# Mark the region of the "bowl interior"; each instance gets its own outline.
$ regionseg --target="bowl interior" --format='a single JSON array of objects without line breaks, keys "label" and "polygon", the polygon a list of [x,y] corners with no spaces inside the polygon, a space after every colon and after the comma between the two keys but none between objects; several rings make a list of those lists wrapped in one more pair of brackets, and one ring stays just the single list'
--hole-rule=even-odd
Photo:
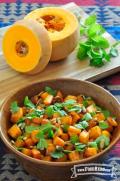
[{"label": "bowl interior", "polygon": [[[120,136],[120,122],[119,124],[120,116],[120,105],[116,99],[108,92],[106,91],[102,88],[94,84],[89,82],[71,79],[56,79],[54,80],[49,80],[41,82],[36,83],[31,85],[29,85],[17,91],[13,94],[8,97],[4,102],[2,106],[0,117],[0,128],[1,136],[6,145],[11,149],[10,141],[8,136],[7,131],[10,126],[10,120],[9,122],[10,116],[10,112],[9,110],[11,102],[15,101],[17,100],[19,105],[22,105],[25,96],[29,96],[30,97],[37,94],[44,89],[45,86],[49,86],[53,88],[53,89],[60,90],[62,91],[64,95],[70,94],[77,95],[82,94],[84,95],[93,97],[97,104],[109,110],[112,114],[116,116],[118,121],[118,126],[115,130],[113,134],[112,140],[110,146],[103,151],[104,152],[111,148],[118,140]],[[14,147],[12,151],[14,152]],[[102,153],[103,152],[99,153],[102,154]]]}]

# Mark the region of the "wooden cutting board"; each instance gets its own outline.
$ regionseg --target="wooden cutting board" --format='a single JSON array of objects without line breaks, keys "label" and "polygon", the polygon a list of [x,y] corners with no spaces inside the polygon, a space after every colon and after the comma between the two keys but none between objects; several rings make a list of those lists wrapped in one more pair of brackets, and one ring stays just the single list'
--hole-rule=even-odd
[{"label": "wooden cutting board", "polygon": [[[20,87],[33,82],[46,79],[64,77],[70,77],[79,79],[84,80],[95,81],[102,78],[114,73],[120,71],[120,56],[111,60],[111,62],[100,68],[98,68],[90,67],[88,62],[87,60],[82,62],[78,61],[76,58],[76,51],[74,51],[64,60],[59,62],[53,63],[49,63],[49,64],[45,69],[44,71],[38,74],[33,76],[21,74],[11,69],[6,63],[4,59],[2,54],[1,47],[0,48],[0,100],[4,100],[2,99],[7,96],[10,92]],[[84,20],[87,16],[87,14],[80,8],[74,3],[69,3],[69,4],[62,6],[65,8],[71,11],[76,15],[78,19],[82,18]],[[113,44],[115,41],[111,35],[107,33],[105,33],[105,37]],[[0,46],[1,44],[4,33],[7,28],[1,28],[0,31]]]}]

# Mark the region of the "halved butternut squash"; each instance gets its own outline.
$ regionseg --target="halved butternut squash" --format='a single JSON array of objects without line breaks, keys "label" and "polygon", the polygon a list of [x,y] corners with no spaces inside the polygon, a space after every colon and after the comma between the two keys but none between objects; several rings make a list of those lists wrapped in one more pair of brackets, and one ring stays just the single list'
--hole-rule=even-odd
[{"label": "halved butternut squash", "polygon": [[25,16],[25,19],[32,19],[36,20],[46,28],[48,32],[50,38],[52,42],[52,50],[51,61],[57,61],[66,58],[72,51],[76,46],[77,44],[79,34],[78,33],[78,23],[77,19],[74,14],[62,8],[56,7],[47,7],[43,8],[40,8],[35,10],[31,12]]},{"label": "halved butternut squash", "polygon": [[51,54],[52,48],[52,44],[50,38],[49,38],[47,30],[35,20],[29,20],[25,19],[27,20],[22,20],[18,21],[12,26],[8,29],[4,36],[3,41],[3,53],[7,62],[11,67],[17,71],[24,73],[33,74],[40,72],[45,68],[49,61]]}]

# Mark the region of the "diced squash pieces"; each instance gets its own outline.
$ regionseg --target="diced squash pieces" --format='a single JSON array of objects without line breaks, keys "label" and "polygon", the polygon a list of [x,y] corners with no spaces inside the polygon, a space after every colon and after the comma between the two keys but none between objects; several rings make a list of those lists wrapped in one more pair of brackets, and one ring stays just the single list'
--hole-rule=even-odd
[{"label": "diced squash pieces", "polygon": [[20,107],[18,111],[14,113],[11,114],[11,121],[14,123],[16,123],[19,119],[23,117],[23,109]]},{"label": "diced squash pieces", "polygon": [[107,130],[103,130],[102,133],[102,135],[108,136],[110,139],[111,135]]},{"label": "diced squash pieces", "polygon": [[59,137],[56,136],[53,141],[54,145],[63,147],[65,145],[65,141]]},{"label": "diced squash pieces", "polygon": [[77,102],[81,104],[83,101],[84,100],[82,96],[80,95],[78,95],[77,98]]},{"label": "diced squash pieces", "polygon": [[116,127],[118,124],[116,120],[114,118],[110,117],[108,119],[108,123],[112,126]]},{"label": "diced squash pieces", "polygon": [[89,131],[89,134],[90,138],[96,139],[96,138],[100,136],[102,132],[100,127],[98,126],[94,126],[96,127],[92,127]]},{"label": "diced squash pieces", "polygon": [[80,155],[78,151],[72,151],[72,152],[68,154],[70,161],[75,161],[80,160]]},{"label": "diced squash pieces", "polygon": [[44,99],[48,96],[49,96],[48,92],[45,92],[41,94],[41,98]]},{"label": "diced squash pieces", "polygon": [[22,132],[18,126],[16,125],[18,124],[14,124],[10,129],[9,127],[8,134],[14,139],[15,139],[22,134]]},{"label": "diced squash pieces", "polygon": [[32,154],[32,157],[37,159],[41,159],[41,155],[40,151],[34,148],[34,149],[31,150]]},{"label": "diced squash pieces", "polygon": [[64,156],[55,160],[57,162],[66,162],[67,160],[67,155],[64,155]]},{"label": "diced squash pieces", "polygon": [[75,135],[79,135],[81,131],[81,130],[73,126],[69,126],[68,131],[69,136]]},{"label": "diced squash pieces", "polygon": [[51,161],[52,160],[51,156],[44,156],[42,159],[42,160],[47,161]]},{"label": "diced squash pieces", "polygon": [[15,142],[15,146],[18,147],[23,147],[25,144],[24,140],[18,138]]},{"label": "diced squash pieces", "polygon": [[84,144],[87,144],[89,140],[89,132],[88,132],[84,130],[84,131],[81,132],[79,137],[79,141]]},{"label": "diced squash pieces", "polygon": [[38,117],[34,118],[32,120],[33,123],[40,124],[42,120],[42,118]]},{"label": "diced squash pieces", "polygon": [[73,120],[73,124],[75,124],[80,118],[79,114],[74,111],[71,112],[71,113]]},{"label": "diced squash pieces", "polygon": [[32,138],[27,138],[26,140],[25,138],[25,143],[26,147],[30,148],[30,147],[34,145],[34,142]]},{"label": "diced squash pieces", "polygon": [[23,148],[22,151],[22,153],[28,156],[32,156],[32,152],[31,149],[25,148]]},{"label": "diced squash pieces", "polygon": [[69,139],[69,135],[66,133],[62,133],[61,137],[64,141],[68,141]]},{"label": "diced squash pieces", "polygon": [[61,123],[64,125],[68,124],[66,125],[71,125],[72,123],[72,117],[70,116],[64,116],[62,117],[61,118]]},{"label": "diced squash pieces", "polygon": [[53,95],[49,95],[43,100],[45,101],[43,101],[45,105],[50,105],[51,104],[53,99]]},{"label": "diced squash pieces", "polygon": [[94,117],[95,120],[100,121],[104,121],[105,119],[105,117],[103,113],[97,113]]},{"label": "diced squash pieces", "polygon": [[49,123],[49,120],[45,118],[41,120],[41,125]]},{"label": "diced squash pieces", "polygon": [[37,143],[39,141],[37,137],[36,136],[39,132],[39,130],[34,130],[33,132],[32,130],[31,137],[34,143]]},{"label": "diced squash pieces", "polygon": [[46,155],[51,155],[51,153],[55,151],[56,148],[55,145],[54,145],[51,143],[49,143],[47,148],[46,151]]},{"label": "diced squash pieces", "polygon": [[84,155],[85,157],[89,157],[93,156],[97,154],[97,149],[94,147],[88,147],[85,151]]}]

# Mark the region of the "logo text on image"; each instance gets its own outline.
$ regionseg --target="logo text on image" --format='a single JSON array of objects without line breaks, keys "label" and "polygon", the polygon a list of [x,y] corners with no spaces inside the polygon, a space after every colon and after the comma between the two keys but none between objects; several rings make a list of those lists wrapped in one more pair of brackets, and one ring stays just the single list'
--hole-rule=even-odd
[{"label": "logo text on image", "polygon": [[98,175],[96,176],[101,175],[105,175],[109,176],[108,175],[112,178],[116,178],[116,172],[115,174],[116,168],[112,165],[105,164],[95,163],[91,163],[87,164],[84,164],[74,165],[73,169],[72,167],[71,169],[73,173],[72,174],[71,178],[76,178],[77,176],[84,175]]}]

